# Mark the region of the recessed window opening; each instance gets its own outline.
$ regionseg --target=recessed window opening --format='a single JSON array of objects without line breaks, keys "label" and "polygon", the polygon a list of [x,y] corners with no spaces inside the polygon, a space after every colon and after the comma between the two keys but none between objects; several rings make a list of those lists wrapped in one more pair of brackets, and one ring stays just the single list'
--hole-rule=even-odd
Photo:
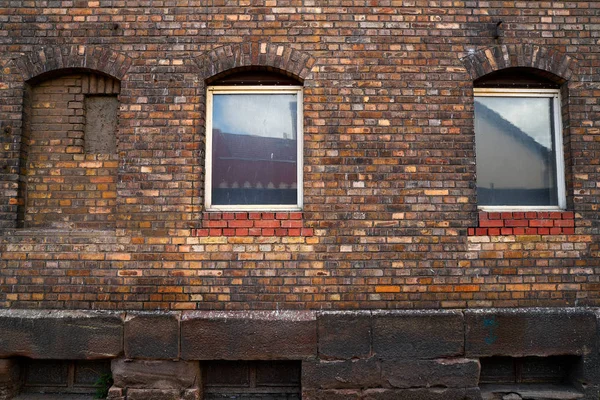
[{"label": "recessed window opening", "polygon": [[205,400],[228,399],[234,398],[240,400],[260,399],[279,400],[300,400],[300,362],[294,361],[213,361],[203,364],[204,386],[204,396]]},{"label": "recessed window opening", "polygon": [[110,360],[99,360],[95,361],[81,360],[31,360],[27,359],[22,364],[23,368],[22,377],[23,381],[22,392],[27,393],[47,393],[70,394],[94,394],[97,390],[97,383],[103,376],[110,375]]},{"label": "recessed window opening", "polygon": [[480,383],[487,384],[525,384],[529,383],[542,384],[569,384],[572,372],[579,359],[577,356],[550,356],[548,357],[490,357],[480,359],[481,367]]},{"label": "recessed window opening", "polygon": [[475,129],[477,172],[477,194],[479,208],[504,209],[564,209],[566,205],[560,100],[560,93],[558,89],[486,88],[475,88]]},{"label": "recessed window opening", "polygon": [[239,81],[255,83],[251,85],[218,85],[208,87],[207,106],[207,140],[205,205],[208,210],[297,210],[302,208],[302,142],[303,138],[302,111],[302,86],[272,84],[268,80],[266,85],[258,85],[251,75],[244,74],[245,78],[238,76],[224,81],[231,83]]}]

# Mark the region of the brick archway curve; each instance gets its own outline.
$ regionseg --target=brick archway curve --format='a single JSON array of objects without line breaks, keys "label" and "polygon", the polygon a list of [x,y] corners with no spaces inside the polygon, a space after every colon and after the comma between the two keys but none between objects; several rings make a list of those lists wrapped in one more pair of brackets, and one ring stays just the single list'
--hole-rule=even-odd
[{"label": "brick archway curve", "polygon": [[99,46],[73,45],[66,46],[45,46],[37,48],[14,59],[13,61],[20,71],[24,81],[37,77],[46,73],[63,69],[83,69],[95,71],[108,75],[121,81],[125,76],[132,63],[132,59],[127,55]]},{"label": "brick archway curve", "polygon": [[316,60],[309,54],[284,45],[265,43],[253,42],[251,43],[246,43],[222,46],[212,50],[199,56],[194,59],[200,69],[200,76],[204,80],[235,68],[255,66],[270,67],[291,75],[303,81],[307,78]]},{"label": "brick archway curve", "polygon": [[569,80],[576,74],[577,66],[577,60],[557,50],[535,45],[525,44],[521,45],[502,45],[481,49],[461,59],[467,71],[473,80],[477,79],[492,72],[506,68],[517,67],[530,67],[550,72],[559,77],[565,80]]}]

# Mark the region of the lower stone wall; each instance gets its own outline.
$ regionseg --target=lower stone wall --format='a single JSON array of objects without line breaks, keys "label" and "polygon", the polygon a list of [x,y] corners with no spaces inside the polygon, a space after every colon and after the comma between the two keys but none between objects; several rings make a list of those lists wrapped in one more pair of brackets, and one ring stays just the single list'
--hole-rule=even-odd
[{"label": "lower stone wall", "polygon": [[480,380],[482,358],[490,357],[543,357],[573,355],[578,367],[570,372],[570,389],[576,398],[597,400],[600,394],[599,329],[600,310],[590,309],[488,309],[484,310],[421,311],[372,311],[324,312],[302,311],[120,313],[111,312],[0,310],[0,400],[10,399],[18,390],[19,361],[24,357],[34,359],[79,360],[111,359],[114,383],[108,398],[115,400],[188,400],[204,398],[203,366],[213,360],[295,360],[301,363],[301,397],[306,400],[365,399],[482,399],[495,398],[484,390]]}]

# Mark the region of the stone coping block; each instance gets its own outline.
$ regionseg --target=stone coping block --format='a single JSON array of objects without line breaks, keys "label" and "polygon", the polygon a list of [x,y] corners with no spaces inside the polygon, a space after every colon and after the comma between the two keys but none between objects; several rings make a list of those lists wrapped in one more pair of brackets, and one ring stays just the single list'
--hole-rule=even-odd
[{"label": "stone coping block", "polygon": [[378,359],[431,359],[460,356],[464,354],[464,322],[462,312],[457,310],[445,311],[415,310],[400,311],[372,311],[373,341],[373,351]]},{"label": "stone coping block", "polygon": [[96,359],[113,358],[119,356],[123,350],[123,313],[98,311],[12,310],[0,310],[0,358],[20,356],[38,359]]},{"label": "stone coping block", "polygon": [[596,316],[592,310],[578,309],[519,308],[515,309],[465,310],[466,333],[465,342],[466,357],[510,356],[514,357],[564,355],[584,355],[598,352]]},{"label": "stone coping block", "polygon": [[203,311],[191,311],[182,313],[181,322],[181,358],[188,360],[265,360],[288,359],[295,360],[311,358],[317,356],[317,337],[316,314],[310,311],[243,311],[239,312]]},{"label": "stone coping block", "polygon": [[125,318],[124,333],[124,346],[125,356],[129,358],[140,359],[175,359],[179,357],[179,326],[180,312],[129,312]]},{"label": "stone coping block", "polygon": [[370,357],[372,351],[371,347],[372,339],[372,313],[369,311],[327,311],[318,313],[318,318],[319,356],[322,359],[343,359],[366,358]]}]

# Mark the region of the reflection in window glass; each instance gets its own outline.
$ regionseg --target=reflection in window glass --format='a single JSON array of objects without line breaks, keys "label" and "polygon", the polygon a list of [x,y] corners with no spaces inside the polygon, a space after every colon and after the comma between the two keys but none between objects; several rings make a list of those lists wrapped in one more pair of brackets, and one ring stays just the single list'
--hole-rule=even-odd
[{"label": "reflection in window glass", "polygon": [[554,106],[555,96],[535,97],[502,96],[475,96],[475,124],[477,171],[477,192],[479,205],[526,206],[559,206],[557,174],[557,151],[555,145]]},{"label": "reflection in window glass", "polygon": [[217,93],[213,93],[212,123],[212,184],[211,189],[212,205],[298,205],[297,179],[298,171],[298,122],[297,118],[298,93]]}]

